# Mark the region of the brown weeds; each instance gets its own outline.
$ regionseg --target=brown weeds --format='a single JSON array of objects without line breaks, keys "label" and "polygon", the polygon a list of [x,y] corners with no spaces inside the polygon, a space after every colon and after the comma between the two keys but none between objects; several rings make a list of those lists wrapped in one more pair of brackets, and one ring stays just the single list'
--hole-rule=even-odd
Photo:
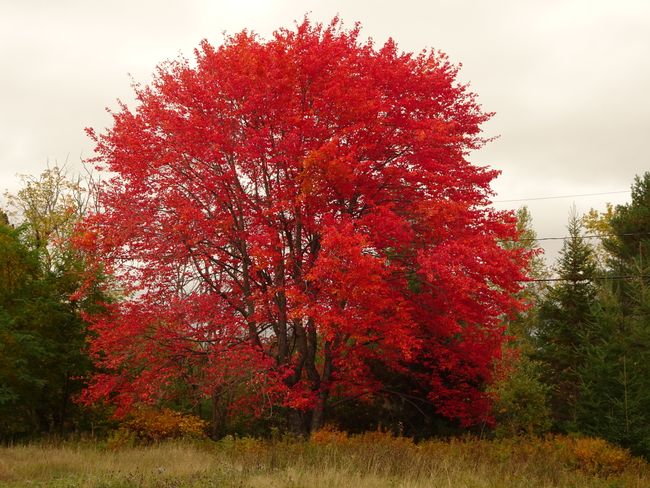
[{"label": "brown weeds", "polygon": [[650,486],[650,473],[647,463],[631,456],[628,452],[598,439],[559,437],[484,440],[472,438],[430,441],[415,443],[410,439],[379,432],[349,435],[330,428],[314,433],[311,442],[288,438],[273,441],[228,437],[218,442],[204,441],[179,441],[111,450],[102,445],[20,446],[0,449],[0,486],[14,487],[30,485],[47,488],[80,487],[198,487],[207,486],[240,487],[336,487],[348,488],[385,487],[541,487],[570,486],[574,487],[643,488]]}]

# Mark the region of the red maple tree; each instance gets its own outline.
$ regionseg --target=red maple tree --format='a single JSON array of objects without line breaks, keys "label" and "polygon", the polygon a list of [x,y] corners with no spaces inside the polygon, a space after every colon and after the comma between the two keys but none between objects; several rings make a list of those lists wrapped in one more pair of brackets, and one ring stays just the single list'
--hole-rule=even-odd
[{"label": "red maple tree", "polygon": [[359,40],[359,26],[347,31],[337,18],[326,26],[305,21],[292,30],[282,28],[267,42],[246,31],[228,38],[219,48],[202,41],[193,61],[179,60],[162,64],[150,86],[135,86],[138,104],[134,112],[122,104],[111,129],[100,135],[88,130],[96,143],[96,164],[112,175],[100,192],[101,212],[89,217],[79,242],[115,275],[123,298],[90,319],[95,335],[92,346],[103,372],[94,377],[86,393],[86,401],[111,400],[125,412],[135,403],[158,401],[182,384],[205,396],[216,395],[238,382],[242,400],[259,410],[275,404],[304,413],[308,430],[320,427],[327,402],[336,397],[370,397],[383,391],[377,367],[408,377],[424,391],[441,414],[468,425],[487,418],[490,402],[484,388],[491,380],[504,338],[503,318],[521,307],[516,295],[528,257],[521,249],[505,249],[499,241],[517,238],[514,215],[490,208],[490,183],[498,172],[470,164],[467,155],[484,144],[479,126],[489,118],[466,87],[456,81],[457,69],[441,52],[401,53],[391,39],[379,48]]}]

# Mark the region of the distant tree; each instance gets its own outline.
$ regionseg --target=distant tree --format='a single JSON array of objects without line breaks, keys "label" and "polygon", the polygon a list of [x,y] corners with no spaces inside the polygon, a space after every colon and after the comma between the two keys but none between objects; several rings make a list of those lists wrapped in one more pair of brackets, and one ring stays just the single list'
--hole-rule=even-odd
[{"label": "distant tree", "polygon": [[545,279],[549,278],[550,274],[543,257],[543,251],[539,246],[536,233],[533,227],[532,215],[526,206],[522,206],[517,211],[517,229],[518,235],[516,239],[509,240],[502,242],[502,246],[507,249],[517,249],[528,253],[531,257],[528,263],[527,272],[527,279],[518,295],[527,306],[508,321],[508,331],[514,340],[517,348],[529,355],[533,347],[533,337],[535,333],[537,310],[536,306],[546,293],[548,287]]},{"label": "distant tree", "polygon": [[500,437],[507,437],[525,434],[530,435],[539,435],[548,431],[551,426],[551,414],[549,405],[550,387],[541,380],[543,370],[540,362],[532,359],[527,354],[523,353],[511,359],[511,364],[504,368],[504,375],[495,384],[492,390],[496,396],[494,406],[494,415],[496,422],[494,429],[495,434]]},{"label": "distant tree", "polygon": [[539,305],[539,315],[536,336],[537,349],[534,356],[543,363],[543,381],[551,387],[550,402],[555,427],[561,430],[574,430],[575,426],[580,385],[579,370],[584,360],[579,353],[582,347],[583,338],[592,321],[592,308],[596,300],[597,287],[594,282],[597,269],[593,248],[582,237],[581,220],[573,209],[570,215],[567,228],[569,235],[560,252],[557,265],[557,274],[559,281],[551,287]]},{"label": "distant tree", "polygon": [[81,319],[71,310],[62,285],[42,267],[38,250],[28,246],[24,227],[12,229],[5,225],[0,230],[0,294],[0,410],[3,423],[0,427],[0,437],[38,433],[62,429],[69,417],[71,396],[75,389],[76,377],[85,373],[90,365],[88,357],[83,354],[84,343],[83,326]]},{"label": "distant tree", "polygon": [[538,304],[543,298],[546,288],[544,280],[549,274],[538,246],[537,237],[532,224],[532,217],[527,207],[523,206],[517,212],[518,238],[502,243],[503,247],[524,249],[532,256],[528,268],[528,276],[532,280],[525,284],[519,295],[529,306],[507,321],[507,330],[510,340],[504,344],[504,351],[499,373],[498,379],[491,388],[496,398],[493,409],[496,422],[495,431],[498,436],[506,436],[522,434],[541,434],[550,427],[549,386],[541,382],[542,364],[534,359],[536,326],[538,321]]},{"label": "distant tree", "polygon": [[49,269],[61,264],[72,250],[69,240],[77,223],[87,208],[91,194],[89,190],[83,187],[81,180],[72,181],[68,175],[64,167],[54,166],[48,168],[37,177],[30,175],[21,176],[23,186],[16,194],[6,193],[6,197],[17,218],[23,222],[24,228],[24,238],[28,239],[31,245],[37,248],[41,257]]},{"label": "distant tree", "polygon": [[0,223],[0,433],[0,437],[28,428],[24,424],[34,421],[30,418],[16,418],[25,411],[25,391],[35,390],[38,380],[32,373],[40,367],[25,349],[37,354],[39,347],[33,342],[31,332],[17,323],[26,314],[15,309],[23,305],[23,300],[33,293],[30,286],[37,277],[39,269],[37,256],[28,250],[21,241],[19,232],[9,227],[7,223]]},{"label": "distant tree", "polygon": [[[585,359],[579,371],[581,389],[578,413],[578,426],[581,431],[622,445],[631,449],[637,454],[650,456],[650,291],[641,277],[627,280],[624,286],[616,281],[609,282],[601,288],[594,312],[593,323],[585,337],[580,355]],[[650,266],[636,268],[640,275],[642,270],[650,274]],[[620,300],[622,289],[626,289],[625,306]]]},{"label": "distant tree", "polygon": [[581,354],[584,359],[580,372],[581,386],[579,413],[579,427],[587,433],[600,436],[628,447],[640,454],[650,457],[650,247],[650,172],[636,177],[632,186],[632,198],[630,203],[619,205],[594,221],[609,226],[608,237],[603,240],[603,247],[607,253],[608,276],[610,280],[602,284],[594,309],[593,322],[584,337]]},{"label": "distant tree", "polygon": [[83,298],[73,298],[86,275],[83,257],[72,247],[70,242],[75,224],[82,212],[76,197],[81,187],[68,181],[62,169],[50,167],[37,178],[24,177],[25,186],[15,195],[7,195],[19,223],[16,228],[9,226],[6,218],[0,225],[0,419],[0,438],[33,435],[45,432],[61,432],[73,428],[78,421],[78,408],[71,399],[79,393],[92,366],[86,345],[86,325],[81,316],[81,310],[91,311],[102,301],[99,288],[87,289]]},{"label": "distant tree", "polygon": [[631,202],[627,204],[617,205],[614,212],[609,221],[614,236],[604,239],[603,244],[605,248],[611,255],[611,265],[612,269],[624,272],[631,267],[635,267],[634,260],[640,257],[650,260],[650,172],[646,172],[641,176],[636,176],[631,189]]},{"label": "distant tree", "polygon": [[7,214],[4,210],[0,209],[0,225],[6,225],[6,226],[10,225],[10,223],[9,218]]},{"label": "distant tree", "polygon": [[611,222],[615,209],[612,204],[607,203],[605,211],[600,212],[592,208],[582,217],[582,222],[586,232],[594,236],[597,236],[593,246],[595,258],[599,269],[604,270],[608,269],[611,257],[604,244],[604,241],[615,239],[614,232]]}]

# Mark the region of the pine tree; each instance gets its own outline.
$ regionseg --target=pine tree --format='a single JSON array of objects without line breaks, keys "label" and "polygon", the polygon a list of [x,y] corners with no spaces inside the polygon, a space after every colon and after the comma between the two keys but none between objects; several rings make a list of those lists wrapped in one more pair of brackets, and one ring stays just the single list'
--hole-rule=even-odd
[{"label": "pine tree", "polygon": [[587,433],[599,436],[630,448],[636,453],[650,457],[650,172],[636,178],[632,186],[632,201],[624,205],[618,205],[608,218],[612,235],[603,241],[603,247],[608,252],[609,282],[601,287],[591,327],[584,336],[581,355],[584,359],[580,372],[581,384],[581,399],[578,411],[580,429]]},{"label": "pine tree", "polygon": [[540,303],[538,325],[535,336],[537,345],[536,357],[544,364],[543,380],[551,389],[550,402],[555,428],[561,431],[575,430],[580,386],[579,373],[583,360],[580,354],[584,334],[592,320],[591,310],[596,299],[596,287],[593,281],[597,269],[593,249],[582,237],[581,221],[574,209],[570,215],[568,225],[569,239],[565,241],[557,262],[557,272],[559,280],[549,291]]},{"label": "pine tree", "polygon": [[[602,287],[594,311],[593,324],[585,335],[581,355],[585,359],[579,371],[581,388],[578,412],[578,423],[581,431],[591,435],[598,436],[632,449],[635,453],[650,456],[650,292],[641,277],[621,283],[613,280]],[[639,275],[650,272],[650,267],[635,259],[635,270]],[[625,291],[625,299],[620,295]]]},{"label": "pine tree", "polygon": [[610,265],[614,270],[621,271],[629,270],[636,258],[640,256],[650,259],[650,172],[646,172],[643,176],[636,176],[631,189],[631,203],[616,206],[615,211],[610,220],[610,224],[614,235],[604,240],[603,244],[605,248],[611,255]]}]

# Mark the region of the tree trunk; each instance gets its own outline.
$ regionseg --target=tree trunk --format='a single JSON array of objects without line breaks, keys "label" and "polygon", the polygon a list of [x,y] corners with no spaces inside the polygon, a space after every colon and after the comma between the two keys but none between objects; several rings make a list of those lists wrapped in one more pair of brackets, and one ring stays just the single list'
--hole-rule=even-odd
[{"label": "tree trunk", "polygon": [[227,412],[226,403],[223,397],[221,388],[217,387],[213,392],[212,399],[212,413],[211,434],[211,438],[215,440],[221,438],[224,433],[225,424]]},{"label": "tree trunk", "polygon": [[63,390],[62,394],[61,405],[59,415],[59,433],[62,437],[65,432],[65,425],[67,417],[67,413],[69,401],[70,393],[70,373],[66,371],[66,376]]},{"label": "tree trunk", "polygon": [[289,423],[289,427],[292,433],[303,438],[307,438],[309,434],[308,424],[307,419],[305,412],[295,409],[290,409],[288,417]]},{"label": "tree trunk", "polygon": [[332,374],[332,363],[331,342],[325,342],[323,353],[323,372],[321,376],[316,403],[312,413],[310,429],[312,433],[318,430],[323,426],[325,413],[325,408],[329,397],[330,381]]}]

